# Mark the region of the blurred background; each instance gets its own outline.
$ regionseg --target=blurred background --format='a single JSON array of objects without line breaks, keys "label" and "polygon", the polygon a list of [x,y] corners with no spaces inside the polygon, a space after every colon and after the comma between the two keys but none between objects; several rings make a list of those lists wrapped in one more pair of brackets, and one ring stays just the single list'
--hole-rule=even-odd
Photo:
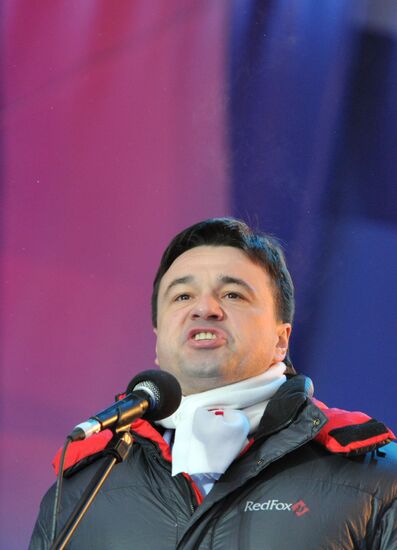
[{"label": "blurred background", "polygon": [[162,251],[175,232],[206,217],[232,215],[281,238],[297,289],[297,311],[291,354],[296,369],[313,378],[317,397],[332,406],[365,411],[396,429],[396,361],[393,350],[397,334],[397,4],[392,0],[120,0],[116,3],[103,0],[7,0],[2,6],[0,229],[1,276],[0,313],[1,403],[0,448],[0,547],[9,550],[27,547],[42,495],[54,479],[50,460],[75,424],[112,402],[114,394],[123,390],[136,372],[153,367],[154,346],[149,307],[152,281]]}]

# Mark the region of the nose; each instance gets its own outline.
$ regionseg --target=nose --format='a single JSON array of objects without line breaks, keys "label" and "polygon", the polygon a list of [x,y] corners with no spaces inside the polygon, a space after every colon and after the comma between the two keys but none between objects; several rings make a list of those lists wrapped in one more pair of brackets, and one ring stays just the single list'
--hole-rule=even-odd
[{"label": "nose", "polygon": [[191,314],[192,319],[218,320],[222,320],[224,317],[224,313],[220,303],[214,296],[210,295],[201,295],[195,302],[192,309]]}]

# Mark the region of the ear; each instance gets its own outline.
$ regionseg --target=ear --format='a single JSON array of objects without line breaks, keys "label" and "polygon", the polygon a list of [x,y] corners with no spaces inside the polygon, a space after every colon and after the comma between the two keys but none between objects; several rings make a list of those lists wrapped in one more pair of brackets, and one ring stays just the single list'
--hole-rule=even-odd
[{"label": "ear", "polygon": [[159,363],[157,353],[157,329],[155,328],[153,328],[153,331],[156,337],[155,352],[155,357],[154,362],[158,367],[159,365]]},{"label": "ear", "polygon": [[286,356],[288,350],[289,340],[291,333],[292,328],[290,323],[280,323],[277,328],[278,340],[274,352],[274,362],[280,362],[284,360]]}]

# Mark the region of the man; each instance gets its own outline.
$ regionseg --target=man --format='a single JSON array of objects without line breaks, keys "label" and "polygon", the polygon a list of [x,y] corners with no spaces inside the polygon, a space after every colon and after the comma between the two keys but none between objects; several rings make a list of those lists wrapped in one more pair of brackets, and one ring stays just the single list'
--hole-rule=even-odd
[{"label": "man", "polygon": [[[294,309],[293,285],[282,253],[276,241],[252,231],[242,222],[232,219],[211,219],[194,225],[176,236],[165,251],[155,280],[152,301],[153,323],[157,337],[157,365],[178,377],[184,396],[181,406],[172,416],[154,425],[144,421],[135,422],[131,429],[135,441],[128,459],[114,469],[75,533],[68,548],[163,549],[314,549],[397,549],[397,454],[392,433],[382,424],[362,414],[330,409],[313,398],[311,380],[295,373],[287,354]],[[69,472],[77,471],[65,481],[59,525],[63,525],[85,487],[100,464],[101,452],[110,439],[98,434],[95,453],[82,450],[83,461],[69,464]],[[54,488],[44,497],[31,543],[31,549],[48,548]]]}]

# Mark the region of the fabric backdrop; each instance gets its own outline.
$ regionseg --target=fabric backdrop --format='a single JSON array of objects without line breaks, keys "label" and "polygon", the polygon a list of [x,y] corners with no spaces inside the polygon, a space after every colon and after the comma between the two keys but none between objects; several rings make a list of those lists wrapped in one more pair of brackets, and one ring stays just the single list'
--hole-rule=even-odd
[{"label": "fabric backdrop", "polygon": [[362,409],[396,427],[395,399],[397,384],[394,351],[397,302],[397,5],[392,2],[358,2],[301,0],[265,2],[235,2],[230,72],[231,122],[230,126],[232,197],[232,214],[245,218],[283,239],[297,291],[297,311],[291,354],[296,369],[313,377],[317,395],[334,406]]},{"label": "fabric backdrop", "polygon": [[72,426],[111,403],[116,392],[123,391],[136,372],[154,367],[154,343],[150,319],[151,283],[163,248],[176,231],[207,216],[224,215],[229,212],[226,184],[225,135],[225,3],[198,0],[157,2],[120,0],[115,4],[106,0],[60,1],[11,0],[3,10],[6,78],[3,93],[3,147],[2,228],[1,387],[0,548],[26,549],[42,495],[54,478],[50,460]]}]

